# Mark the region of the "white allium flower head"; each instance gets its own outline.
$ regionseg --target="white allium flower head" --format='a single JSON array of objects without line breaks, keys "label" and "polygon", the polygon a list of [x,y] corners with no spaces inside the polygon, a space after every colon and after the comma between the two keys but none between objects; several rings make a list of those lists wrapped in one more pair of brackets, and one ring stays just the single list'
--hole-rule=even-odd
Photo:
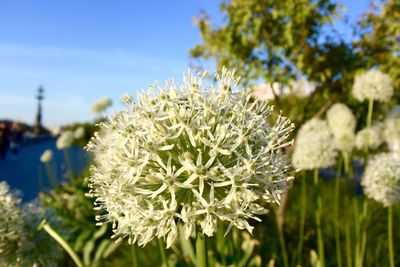
[{"label": "white allium flower head", "polygon": [[376,149],[382,144],[384,140],[382,134],[383,128],[381,123],[378,123],[371,126],[372,127],[367,127],[357,132],[356,137],[356,145],[357,149],[361,150],[365,148],[367,146],[372,149]]},{"label": "white allium flower head", "polygon": [[106,109],[112,105],[112,101],[110,98],[106,97],[102,97],[96,102],[92,105],[92,112],[96,115],[98,115],[105,111]]},{"label": "white allium flower head", "polygon": [[72,131],[68,130],[66,131],[64,131],[57,140],[56,143],[56,147],[61,150],[64,149],[69,148],[72,144],[74,140],[74,134]]},{"label": "white allium flower head", "polygon": [[356,119],[349,107],[341,103],[335,103],[327,112],[327,120],[331,130],[333,134],[335,144],[337,149],[344,152],[350,152],[353,148],[355,141],[355,137]]},{"label": "white allium flower head", "polygon": [[48,149],[46,149],[42,154],[40,158],[40,160],[42,163],[46,163],[52,161],[53,157],[53,153],[52,150]]},{"label": "white allium flower head", "polygon": [[295,168],[299,170],[311,170],[317,168],[324,168],[334,165],[337,154],[333,140],[333,135],[326,121],[317,118],[313,118],[302,125],[297,134],[295,142],[294,151],[292,157],[292,161]]},{"label": "white allium flower head", "polygon": [[24,227],[23,222],[21,219],[22,209],[21,211],[20,204],[21,200],[14,195],[10,191],[9,185],[4,181],[0,183],[0,251],[0,266],[14,266],[17,261],[17,256],[16,252],[19,246],[20,239],[24,232],[23,227]]},{"label": "white allium flower head", "polygon": [[55,214],[53,209],[48,209],[41,205],[37,200],[21,207],[21,200],[15,194],[11,192],[7,182],[0,182],[0,210],[1,214],[0,219],[0,266],[57,266],[57,260],[63,255],[62,250],[57,243],[46,233],[42,231],[36,233],[36,229],[42,220],[46,219],[49,224],[60,232],[62,222]]},{"label": "white allium flower head", "polygon": [[80,139],[84,138],[85,136],[85,128],[82,126],[78,127],[74,132],[74,138],[79,140]]},{"label": "white allium flower head", "polygon": [[18,256],[17,260],[21,266],[58,266],[57,262],[63,255],[63,250],[51,236],[43,230],[39,232],[35,232],[39,224],[44,220],[61,235],[65,232],[63,228],[61,219],[56,215],[54,209],[43,206],[38,199],[36,199],[22,206],[22,217],[20,218],[24,223],[24,229],[25,235],[21,235],[25,238],[21,238],[19,247],[17,251]]},{"label": "white allium flower head", "polygon": [[354,81],[353,88],[353,94],[355,98],[361,102],[365,100],[371,99],[377,101],[383,102],[387,102],[391,98],[393,94],[393,83],[391,78],[389,75],[385,74],[378,70],[370,70],[360,75],[356,76]]},{"label": "white allium flower head", "polygon": [[96,209],[106,212],[96,218],[101,222],[113,222],[114,236],[121,239],[128,235],[130,244],[134,242],[144,246],[154,238],[166,238],[167,247],[171,246],[177,238],[177,223],[182,222],[186,239],[197,229],[210,237],[215,233],[218,220],[230,222],[227,232],[232,226],[253,231],[249,219],[261,220],[257,216],[266,212],[263,202],[279,202],[281,193],[286,189],[286,183],[290,178],[287,173],[290,167],[288,161],[280,150],[292,143],[287,139],[294,126],[284,117],[278,115],[272,124],[272,109],[265,101],[253,100],[245,90],[235,91],[239,78],[233,72],[223,69],[221,74],[216,74],[216,85],[206,84],[202,76],[193,75],[190,71],[179,86],[171,80],[162,87],[156,83],[149,91],[139,94],[137,103],[128,100],[126,109],[109,118],[109,122],[102,124],[101,129],[88,145],[88,149],[94,152],[95,163],[89,181],[90,193],[95,199]]},{"label": "white allium flower head", "polygon": [[368,163],[363,177],[361,183],[364,189],[365,194],[370,198],[382,203],[386,207],[396,204],[400,202],[400,160],[398,156],[394,154],[383,153],[376,156],[371,160]]},{"label": "white allium flower head", "polygon": [[310,95],[310,94],[314,92],[317,86],[317,83],[311,81],[303,80],[299,79],[301,80],[292,80],[289,85],[288,88],[289,88],[289,92],[294,94],[300,97],[306,97]]},{"label": "white allium flower head", "polygon": [[398,115],[394,115],[387,118],[384,123],[384,136],[385,140],[388,145],[390,151],[396,153],[400,153],[400,114]]}]

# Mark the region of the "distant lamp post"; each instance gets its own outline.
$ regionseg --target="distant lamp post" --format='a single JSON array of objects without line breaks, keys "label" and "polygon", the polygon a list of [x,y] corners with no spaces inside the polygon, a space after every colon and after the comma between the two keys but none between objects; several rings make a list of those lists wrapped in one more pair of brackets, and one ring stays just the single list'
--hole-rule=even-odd
[{"label": "distant lamp post", "polygon": [[35,133],[37,134],[41,134],[43,129],[42,124],[42,100],[44,99],[44,95],[43,97],[44,90],[42,86],[39,86],[38,91],[36,98],[38,101],[38,107],[36,116],[35,127]]}]

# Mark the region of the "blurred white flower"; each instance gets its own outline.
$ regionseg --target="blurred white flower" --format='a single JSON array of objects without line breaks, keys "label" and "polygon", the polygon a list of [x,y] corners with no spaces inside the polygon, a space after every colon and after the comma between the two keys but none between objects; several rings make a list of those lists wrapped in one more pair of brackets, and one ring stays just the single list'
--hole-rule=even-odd
[{"label": "blurred white flower", "polygon": [[58,139],[57,139],[56,143],[56,147],[61,150],[64,149],[69,148],[72,144],[74,140],[74,133],[71,131],[68,130],[63,132],[62,133]]},{"label": "blurred white flower", "polygon": [[390,117],[385,120],[384,127],[384,135],[386,143],[387,143],[390,150],[391,151],[396,153],[400,153],[400,115],[397,117]]},{"label": "blurred white flower", "polygon": [[306,80],[293,80],[289,83],[288,90],[287,94],[288,93],[294,94],[300,97],[306,97],[313,93],[315,90],[317,85],[315,82],[311,82]]},{"label": "blurred white flower", "polygon": [[399,157],[394,154],[383,153],[376,156],[371,160],[368,163],[363,177],[361,183],[364,189],[366,196],[375,200],[382,203],[386,207],[396,204],[400,202],[400,161]]},{"label": "blurred white flower", "polygon": [[92,112],[96,115],[98,115],[105,111],[106,109],[112,105],[112,101],[110,98],[106,97],[102,97],[96,102],[92,105]]},{"label": "blurred white flower", "polygon": [[187,239],[198,227],[208,236],[214,235],[218,220],[230,222],[227,232],[234,226],[251,232],[253,228],[248,219],[260,220],[257,215],[268,212],[263,206],[263,202],[279,202],[281,193],[286,189],[286,182],[293,177],[288,177],[289,162],[281,152],[282,148],[292,144],[287,139],[294,126],[285,118],[278,115],[274,123],[271,123],[272,109],[265,101],[252,101],[251,96],[243,90],[237,93],[233,93],[239,78],[224,68],[221,75],[216,75],[217,85],[204,84],[203,77],[193,75],[189,72],[184,78],[184,83],[178,86],[172,81],[161,87],[156,84],[148,91],[138,95],[138,104],[128,101],[126,109],[111,117],[109,122],[102,125],[100,130],[89,144],[88,149],[94,152],[95,164],[89,181],[90,193],[95,199],[96,209],[106,212],[96,218],[102,222],[113,221],[114,237],[121,239],[128,235],[130,242],[136,242],[143,246],[156,237],[166,239],[167,247],[171,246],[177,238],[177,224],[181,221]]},{"label": "blurred white flower", "polygon": [[345,105],[341,103],[335,103],[327,112],[327,120],[331,130],[333,134],[335,144],[337,149],[343,152],[349,152],[353,149],[355,141],[355,137],[356,119],[351,110]]},{"label": "blurred white flower", "polygon": [[82,126],[78,127],[74,132],[74,138],[78,140],[84,138],[85,136],[85,128]]},{"label": "blurred white flower", "polygon": [[21,200],[11,193],[9,187],[7,183],[3,181],[4,182],[0,182],[0,250],[0,266],[15,266],[17,260],[17,256],[16,252],[18,248],[20,243],[20,239],[23,234],[23,222],[21,219],[22,210],[21,212],[20,204]]},{"label": "blurred white flower", "polygon": [[61,132],[61,128],[59,127],[54,127],[56,128],[52,128],[51,131],[52,136],[58,136]]},{"label": "blurred white flower", "polygon": [[323,168],[328,167],[334,164],[337,154],[333,140],[333,136],[327,122],[317,118],[313,118],[302,125],[297,134],[292,158],[292,162],[295,168],[299,170],[311,170],[317,168]]},{"label": "blurred white flower", "polygon": [[356,147],[360,150],[364,149],[367,146],[372,149],[376,149],[377,148],[382,144],[384,140],[382,135],[383,127],[382,129],[382,124],[378,123],[376,124],[371,126],[371,127],[360,130],[356,135]]},{"label": "blurred white flower", "polygon": [[40,160],[42,163],[46,163],[52,161],[53,157],[53,153],[50,149],[46,149],[48,150],[45,150],[42,154],[40,158]]},{"label": "blurred white flower", "polygon": [[365,100],[371,99],[377,101],[383,102],[387,102],[391,98],[393,94],[393,83],[391,78],[389,75],[385,74],[378,70],[370,70],[360,75],[356,76],[354,82],[352,91],[355,98],[361,102]]},{"label": "blurred white flower", "polygon": [[36,199],[22,206],[22,217],[20,218],[24,223],[25,238],[20,240],[20,245],[17,252],[18,256],[18,262],[23,266],[58,266],[57,261],[64,255],[62,249],[54,239],[47,233],[43,230],[36,233],[39,224],[44,220],[54,229],[60,234],[63,235],[64,231],[61,220],[59,218],[55,213],[54,209],[43,206],[38,199]]},{"label": "blurred white flower", "polygon": [[21,200],[11,192],[6,182],[0,182],[0,210],[1,214],[0,219],[0,266],[57,266],[57,260],[63,255],[62,250],[57,243],[45,231],[37,232],[36,229],[42,220],[44,219],[56,229],[60,232],[62,228],[62,222],[55,214],[53,209],[46,208],[40,204],[38,200],[32,202],[21,207]]}]

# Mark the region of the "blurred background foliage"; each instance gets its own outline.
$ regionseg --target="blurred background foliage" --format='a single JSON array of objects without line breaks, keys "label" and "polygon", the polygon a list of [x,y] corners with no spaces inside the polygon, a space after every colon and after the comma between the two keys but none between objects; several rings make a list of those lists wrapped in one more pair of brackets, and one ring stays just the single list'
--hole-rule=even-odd
[{"label": "blurred background foliage", "polygon": [[[395,0],[371,2],[370,9],[353,27],[352,39],[344,38],[336,31],[327,31],[326,27],[332,27],[333,21],[343,19],[343,7],[334,0],[297,0],[279,1],[269,0],[234,0],[222,2],[220,8],[224,18],[222,25],[215,25],[207,14],[203,12],[195,20],[201,34],[202,42],[191,49],[190,54],[195,59],[215,60],[218,70],[223,66],[235,69],[242,77],[242,84],[249,86],[262,82],[267,83],[279,82],[286,85],[296,79],[305,79],[316,83],[316,90],[307,98],[292,95],[284,96],[275,95],[274,104],[293,120],[297,126],[317,114],[323,113],[330,105],[336,102],[345,103],[352,107],[358,118],[366,115],[366,107],[354,101],[350,93],[354,78],[357,73],[373,68],[378,68],[391,76],[395,86],[395,96],[392,101],[397,103],[400,98],[399,90],[400,74],[399,44],[400,40],[400,2]],[[388,111],[381,108],[382,112]]]}]

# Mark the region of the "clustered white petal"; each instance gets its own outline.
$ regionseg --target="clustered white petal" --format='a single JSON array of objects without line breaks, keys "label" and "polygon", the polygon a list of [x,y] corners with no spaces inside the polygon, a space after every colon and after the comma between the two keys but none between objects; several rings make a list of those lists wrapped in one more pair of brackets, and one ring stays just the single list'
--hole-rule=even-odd
[{"label": "clustered white petal", "polygon": [[1,214],[0,219],[0,266],[57,266],[57,260],[63,255],[62,250],[56,242],[45,232],[37,232],[36,229],[42,220],[46,219],[55,229],[61,229],[61,222],[55,214],[53,209],[46,208],[37,201],[21,206],[21,200],[11,192],[6,182],[0,182],[0,210]]},{"label": "clustered white petal", "polygon": [[385,74],[378,70],[370,70],[360,75],[356,76],[353,86],[353,94],[356,99],[362,102],[362,101],[371,99],[377,101],[383,102],[387,102],[391,98],[393,94],[393,84],[392,80],[389,75]]},{"label": "clustered white petal", "polygon": [[105,111],[106,109],[112,105],[112,101],[110,98],[106,97],[102,97],[96,102],[92,105],[92,112],[96,115],[98,115]]},{"label": "clustered white petal", "polygon": [[382,144],[384,140],[382,134],[383,129],[381,123],[377,123],[377,124],[371,126],[363,129],[356,133],[356,147],[360,150],[361,150],[368,146],[368,148],[375,149],[376,149]]},{"label": "clustered white petal", "polygon": [[193,75],[189,72],[179,89],[173,81],[167,82],[162,88],[156,84],[147,92],[139,94],[137,104],[130,97],[126,109],[109,118],[109,122],[102,124],[101,129],[89,144],[88,149],[94,152],[95,161],[89,181],[90,193],[95,199],[96,208],[104,212],[96,218],[102,222],[107,221],[113,222],[114,236],[120,240],[127,236],[130,243],[135,242],[144,246],[154,238],[164,238],[169,248],[177,238],[178,223],[182,223],[186,239],[197,230],[209,236],[214,234],[218,221],[226,221],[230,223],[227,232],[232,226],[252,232],[249,218],[260,221],[258,215],[267,212],[262,202],[279,202],[281,193],[286,189],[286,183],[290,178],[287,173],[290,167],[288,161],[280,150],[292,143],[287,139],[294,126],[284,117],[277,115],[273,123],[272,109],[265,101],[255,100],[244,89],[233,93],[239,78],[225,68],[221,74],[216,74],[216,85],[206,84],[203,80],[204,76]]},{"label": "clustered white petal", "polygon": [[341,103],[336,103],[328,110],[327,115],[327,120],[333,134],[335,144],[337,149],[343,152],[350,152],[353,148],[355,140],[356,119],[351,110],[345,105]]},{"label": "clustered white petal", "polygon": [[74,134],[72,131],[68,130],[63,132],[62,133],[58,139],[57,139],[56,143],[56,147],[61,150],[64,149],[68,148],[73,144],[74,140]]},{"label": "clustered white petal", "polygon": [[400,202],[400,160],[398,156],[394,154],[383,153],[376,156],[373,159],[369,161],[363,177],[361,183],[364,189],[365,193],[368,197],[380,202],[387,207],[396,204]]},{"label": "clustered white petal", "polygon": [[299,170],[311,170],[317,168],[323,168],[328,167],[334,164],[337,154],[333,140],[333,135],[326,121],[317,118],[313,118],[302,125],[298,132],[296,137],[294,151],[292,157],[292,161],[295,168]]},{"label": "clustered white petal", "polygon": [[40,157],[40,161],[43,163],[46,163],[52,161],[53,157],[53,153],[52,150],[48,149],[46,149],[42,154]]}]

